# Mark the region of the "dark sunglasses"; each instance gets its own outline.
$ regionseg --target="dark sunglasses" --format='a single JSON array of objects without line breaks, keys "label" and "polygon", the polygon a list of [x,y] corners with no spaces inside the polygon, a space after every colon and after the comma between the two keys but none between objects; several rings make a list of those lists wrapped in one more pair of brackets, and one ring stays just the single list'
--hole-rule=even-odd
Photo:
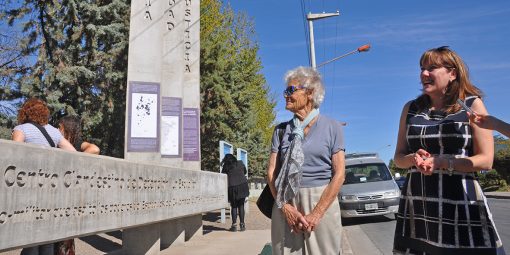
[{"label": "dark sunglasses", "polygon": [[288,96],[290,96],[295,92],[301,89],[305,89],[305,87],[303,86],[288,86],[283,92],[284,96],[290,97]]}]

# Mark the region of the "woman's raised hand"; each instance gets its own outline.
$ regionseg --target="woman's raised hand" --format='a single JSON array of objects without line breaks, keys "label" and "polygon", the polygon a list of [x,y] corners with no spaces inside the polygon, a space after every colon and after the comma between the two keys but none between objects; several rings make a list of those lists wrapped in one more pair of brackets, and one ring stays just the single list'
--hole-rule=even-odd
[{"label": "woman's raised hand", "polygon": [[497,119],[494,117],[490,115],[480,114],[474,113],[476,114],[470,114],[468,111],[468,116],[471,122],[472,123],[473,123],[477,126],[486,129],[495,130],[496,128]]}]

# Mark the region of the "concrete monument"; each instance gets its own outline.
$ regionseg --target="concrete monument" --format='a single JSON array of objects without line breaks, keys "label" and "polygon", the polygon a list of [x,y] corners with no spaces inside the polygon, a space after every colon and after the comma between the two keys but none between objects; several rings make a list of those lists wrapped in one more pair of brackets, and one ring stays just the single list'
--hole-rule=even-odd
[{"label": "concrete monument", "polygon": [[[200,87],[199,83],[200,45],[200,0],[138,0],[131,2],[131,10],[128,67],[128,86],[127,93],[125,158],[137,162],[152,162],[182,169],[200,170]],[[197,234],[202,235],[201,213],[166,223],[162,230],[175,236],[167,240],[161,240],[162,246],[186,240]],[[136,239],[142,233],[147,236],[157,236],[157,233],[149,233],[150,229],[135,229],[123,232],[123,240]]]}]

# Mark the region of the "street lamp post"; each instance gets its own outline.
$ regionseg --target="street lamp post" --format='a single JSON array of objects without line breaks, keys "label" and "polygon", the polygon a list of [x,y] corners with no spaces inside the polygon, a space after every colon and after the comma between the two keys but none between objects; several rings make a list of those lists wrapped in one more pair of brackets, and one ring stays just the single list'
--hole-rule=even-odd
[{"label": "street lamp post", "polygon": [[369,50],[371,46],[368,44],[361,46],[357,48],[357,49],[340,56],[336,57],[332,59],[322,63],[317,66],[318,67],[320,67],[332,62],[336,61],[337,60],[352,54],[357,53],[365,52]]},{"label": "street lamp post", "polygon": [[319,66],[316,65],[315,52],[314,40],[314,36],[313,21],[316,20],[335,16],[339,16],[339,11],[335,12],[337,13],[323,13],[315,14],[311,13],[307,14],[306,19],[307,17],[310,33],[309,32],[310,50],[310,57],[311,65],[314,69],[335,61],[344,57],[355,53],[359,53],[368,51],[370,49],[370,45],[368,44],[359,47],[355,50],[334,58],[330,60],[320,64]]},{"label": "street lamp post", "polygon": [[316,20],[339,15],[339,11],[335,12],[337,13],[326,13],[316,14],[308,13],[306,17],[308,21],[310,33],[309,34],[310,46],[311,66],[316,69],[315,54],[314,41],[313,24],[313,20]]}]

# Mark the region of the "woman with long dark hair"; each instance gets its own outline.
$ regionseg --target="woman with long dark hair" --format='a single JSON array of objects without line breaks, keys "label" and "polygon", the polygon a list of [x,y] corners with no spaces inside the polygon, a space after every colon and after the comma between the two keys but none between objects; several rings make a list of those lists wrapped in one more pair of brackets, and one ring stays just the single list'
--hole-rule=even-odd
[{"label": "woman with long dark hair", "polygon": [[228,199],[230,203],[231,207],[232,227],[231,225],[230,231],[237,231],[237,217],[239,214],[240,224],[240,231],[246,231],[245,220],[245,213],[244,206],[246,198],[249,196],[249,189],[247,180],[246,176],[247,171],[245,166],[243,162],[237,159],[231,154],[226,154],[222,162],[222,173],[227,174],[228,178]]},{"label": "woman with long dark hair", "polygon": [[59,122],[59,130],[66,139],[74,146],[77,151],[93,154],[99,154],[100,150],[99,147],[82,139],[82,133],[81,120],[77,116],[67,115],[69,116],[62,117]]},{"label": "woman with long dark hair", "polygon": [[[77,116],[69,115],[62,117],[59,121],[59,129],[60,133],[70,142],[77,151],[93,154],[99,154],[100,150],[96,145],[82,140],[82,133],[81,120]],[[75,246],[74,239],[67,239],[69,240],[60,241],[55,244],[55,255],[75,255]]]}]

